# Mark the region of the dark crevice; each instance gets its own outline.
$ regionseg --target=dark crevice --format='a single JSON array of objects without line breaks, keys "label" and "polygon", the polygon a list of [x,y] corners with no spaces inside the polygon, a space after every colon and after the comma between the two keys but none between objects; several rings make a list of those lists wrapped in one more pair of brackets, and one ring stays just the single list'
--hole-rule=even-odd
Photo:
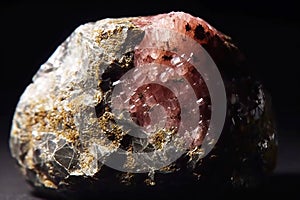
[{"label": "dark crevice", "polygon": [[203,40],[205,37],[205,31],[202,25],[199,24],[195,29],[194,35],[196,39]]}]

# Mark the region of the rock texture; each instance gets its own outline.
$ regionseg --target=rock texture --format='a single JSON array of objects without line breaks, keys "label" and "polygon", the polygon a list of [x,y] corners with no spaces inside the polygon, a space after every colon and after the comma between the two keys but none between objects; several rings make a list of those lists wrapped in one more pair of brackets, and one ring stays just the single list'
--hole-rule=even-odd
[{"label": "rock texture", "polygon": [[[213,182],[220,185],[253,186],[274,169],[277,149],[276,130],[273,123],[269,97],[262,85],[244,70],[244,57],[232,43],[230,38],[215,29],[202,19],[180,12],[173,12],[154,16],[111,19],[105,19],[78,27],[57,49],[47,62],[43,64],[33,79],[33,83],[28,86],[21,97],[16,109],[12,125],[10,143],[11,152],[29,182],[38,188],[53,190],[59,192],[71,191],[82,186],[86,186],[91,189],[96,185],[156,185],[155,187],[177,181],[179,185],[182,180],[205,182]],[[146,173],[123,172],[108,168],[102,161],[119,147],[129,154],[136,151],[155,151],[163,149],[169,138],[176,132],[182,119],[179,103],[174,94],[166,88],[153,84],[141,86],[129,99],[122,100],[120,93],[116,98],[119,102],[112,102],[112,93],[122,76],[131,69],[141,70],[142,76],[136,75],[133,83],[140,84],[147,78],[164,82],[176,80],[180,82],[180,76],[192,83],[199,106],[199,124],[193,135],[185,140],[191,141],[189,146],[181,157],[165,167]],[[182,61],[183,68],[177,68],[179,60],[173,52],[150,48],[141,48],[141,43],[152,42],[147,31],[161,28],[184,35],[194,40],[207,51],[220,71],[225,84],[227,103],[227,108],[225,124],[220,138],[212,150],[206,157],[202,158],[200,148],[209,126],[211,115],[211,101],[208,89],[201,75],[197,74],[188,60]],[[147,112],[158,104],[168,113],[161,120],[165,122],[165,126],[145,130],[154,133],[150,138],[138,140],[129,134],[127,129],[117,123],[117,116],[111,111],[119,105],[118,109],[127,108],[121,102],[128,101],[130,116],[138,126],[147,127],[151,122],[150,118],[160,119],[160,115],[151,117]],[[170,67],[162,71],[137,67],[149,63],[154,63]],[[158,35],[150,37],[157,37],[160,41],[168,40],[169,35]],[[135,160],[128,159],[122,163],[134,167]],[[187,103],[191,98],[188,94],[182,93]],[[178,91],[185,91],[184,84]]]}]

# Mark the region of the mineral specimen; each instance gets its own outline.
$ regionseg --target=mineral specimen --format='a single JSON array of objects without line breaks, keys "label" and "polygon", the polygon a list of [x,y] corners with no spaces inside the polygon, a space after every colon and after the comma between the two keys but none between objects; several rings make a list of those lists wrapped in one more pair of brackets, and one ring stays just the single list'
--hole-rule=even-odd
[{"label": "mineral specimen", "polygon": [[[29,182],[37,188],[66,192],[84,187],[97,190],[99,185],[154,185],[158,186],[174,182],[180,184],[183,180],[208,183],[212,182],[219,185],[248,186],[255,185],[274,169],[276,158],[276,130],[273,123],[269,97],[262,85],[244,70],[244,57],[232,43],[230,38],[215,29],[202,19],[180,12],[172,12],[154,16],[111,19],[105,19],[78,27],[57,49],[46,63],[42,65],[21,97],[16,109],[11,130],[10,144],[11,152]],[[204,70],[197,72],[196,65],[209,65],[208,71],[216,65],[221,74],[224,82],[215,82],[217,88],[225,85],[224,93],[211,90],[208,82],[214,79]],[[220,138],[207,134],[219,125],[212,123],[214,117],[222,117],[222,109],[227,108],[225,122]],[[206,135],[209,149],[202,149]],[[213,95],[222,102],[213,103]],[[180,148],[185,150],[182,154],[176,154]]]}]

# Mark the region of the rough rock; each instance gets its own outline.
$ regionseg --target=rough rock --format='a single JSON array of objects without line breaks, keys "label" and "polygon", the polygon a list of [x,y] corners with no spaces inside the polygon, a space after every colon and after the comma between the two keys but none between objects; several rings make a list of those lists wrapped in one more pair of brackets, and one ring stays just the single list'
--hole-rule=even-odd
[{"label": "rough rock", "polygon": [[[11,131],[10,144],[11,152],[29,182],[37,188],[53,190],[59,192],[71,191],[82,186],[90,189],[97,185],[154,185],[158,187],[171,182],[180,184],[184,180],[194,182],[211,182],[219,185],[250,186],[257,184],[274,169],[276,161],[277,142],[275,125],[273,124],[270,98],[261,83],[251,76],[244,68],[245,62],[244,57],[228,36],[223,34],[201,19],[182,12],[173,12],[154,16],[111,19],[105,19],[92,23],[81,25],[61,44],[50,58],[40,68],[33,78],[33,82],[25,90],[16,108]],[[211,97],[203,77],[195,71],[194,67],[185,56],[176,55],[177,50],[170,51],[159,46],[155,48],[145,48],[154,41],[168,42],[172,41],[173,33],[192,39],[206,50],[218,68],[223,78],[226,91],[227,107],[224,128],[218,141],[212,141],[213,149],[204,158],[200,147],[209,128],[211,116]],[[193,132],[186,137],[180,134],[179,138],[190,142],[184,154],[167,166],[148,172],[140,173],[126,172],[112,169],[105,164],[105,160],[117,149],[123,149],[127,156],[122,163],[135,170],[147,169],[146,165],[138,165],[136,160],[130,158],[131,153],[139,151],[148,152],[164,152],[171,137],[178,132],[180,121],[187,119],[198,119],[199,125],[188,131]],[[134,127],[126,128],[124,121],[119,123],[114,109],[128,109],[131,117],[138,126],[145,128],[143,132],[152,133],[151,137],[139,139],[127,133]],[[148,80],[164,82],[180,82],[183,77],[189,82],[195,94],[188,93],[185,84],[177,85],[177,93],[157,84],[146,84]],[[194,95],[199,105],[198,112],[187,111],[185,116],[177,97],[181,93],[181,100],[189,104]],[[121,77],[132,69],[138,70],[132,77],[135,81],[124,83],[122,89],[115,97],[113,91],[120,83]],[[132,84],[139,88],[130,96],[123,99],[121,92],[130,93]],[[158,69],[151,67],[140,67],[150,63],[165,66]],[[178,46],[182,45],[183,51],[190,51],[183,41],[176,41]],[[146,112],[156,108],[156,117]],[[150,125],[161,121],[165,123],[154,127]],[[187,120],[186,128],[190,126],[193,120]],[[164,34],[154,30],[167,30]],[[179,68],[179,61],[183,67]],[[193,114],[197,116],[188,118]]]}]

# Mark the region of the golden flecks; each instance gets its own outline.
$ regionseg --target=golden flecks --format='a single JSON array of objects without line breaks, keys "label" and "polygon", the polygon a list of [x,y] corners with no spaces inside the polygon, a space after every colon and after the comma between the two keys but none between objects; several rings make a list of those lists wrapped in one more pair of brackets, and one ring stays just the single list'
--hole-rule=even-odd
[{"label": "golden flecks", "polygon": [[[99,77],[98,80],[97,86],[100,87],[101,85],[102,81]],[[99,74],[98,72],[97,74]],[[97,68],[96,67],[96,69],[97,69]]]},{"label": "golden flecks", "polygon": [[103,99],[103,95],[102,91],[97,91],[95,95],[95,97],[97,101],[97,103],[101,103],[102,99]]},{"label": "golden flecks", "polygon": [[[21,117],[24,124],[23,125],[25,126],[26,132],[31,132],[33,131],[33,127],[38,124],[41,124],[41,126],[45,126],[46,124],[46,122],[40,119],[44,119],[47,115],[47,113],[46,111],[42,109],[37,112],[34,112],[34,114],[27,111],[36,110],[36,104],[30,104],[29,108],[28,110],[23,112]],[[27,134],[26,136],[28,136],[28,140],[30,140],[31,134]]]},{"label": "golden flecks", "polygon": [[35,140],[41,140],[41,136],[39,135],[38,134],[35,138]]},{"label": "golden flecks", "polygon": [[114,118],[113,114],[107,111],[100,117],[99,118],[99,125],[101,129],[105,132],[108,137],[110,136],[113,137],[113,144],[118,145],[119,145],[119,143],[122,139],[124,135],[123,131],[121,127],[115,123],[114,122]]},{"label": "golden flecks", "polygon": [[123,68],[128,68],[133,66],[134,65],[133,62],[133,58],[134,60],[133,56],[133,52],[127,52],[130,54],[126,54],[121,57],[118,61],[118,64]]},{"label": "golden flecks", "polygon": [[120,182],[125,185],[131,185],[134,180],[134,174],[132,173],[126,172],[128,173],[122,173],[120,176]]},{"label": "golden flecks", "polygon": [[48,180],[44,180],[43,182],[45,187],[55,189],[57,189],[57,186],[51,181],[47,179]]},{"label": "golden flecks", "polygon": [[48,168],[48,172],[51,176],[52,175],[54,174],[53,167],[49,169]]},{"label": "golden flecks", "polygon": [[[40,99],[38,102],[32,102],[30,105],[30,109],[26,112],[25,110],[23,113],[24,117],[23,118],[25,128],[27,133],[34,131],[38,132],[34,139],[39,141],[40,137],[39,132],[53,132],[63,136],[68,140],[72,142],[76,141],[79,136],[79,132],[78,132],[74,122],[74,116],[72,111],[66,111],[63,106],[55,106],[48,108],[48,110],[45,109],[45,106],[43,107],[45,100]],[[27,134],[26,141],[31,141],[32,134]],[[65,99],[63,98],[58,98],[58,105]]]},{"label": "golden flecks", "polygon": [[85,156],[84,155],[84,160],[81,162],[80,163],[82,168],[88,168],[86,169],[90,168],[91,164],[95,159],[95,157],[90,154],[89,154]]},{"label": "golden flecks", "polygon": [[171,173],[179,170],[181,168],[177,168],[175,163],[170,163],[172,164],[163,167],[159,169],[160,172],[167,173]]},{"label": "golden flecks", "polygon": [[101,44],[100,43],[102,39],[103,29],[98,29],[100,30],[95,30],[96,35],[95,37],[95,41],[97,44]]},{"label": "golden flecks", "polygon": [[150,186],[154,186],[156,184],[155,181],[155,170],[153,169],[148,172],[148,177],[149,178],[145,179],[144,183],[145,181],[146,185]]},{"label": "golden flecks", "polygon": [[166,138],[167,136],[166,131],[165,131],[161,129],[162,130],[157,131],[157,132],[150,136],[150,143],[157,149],[162,149],[165,142],[166,142]]},{"label": "golden flecks", "polygon": [[[72,112],[70,111],[65,111],[63,110],[60,114],[60,115],[53,118],[53,123],[57,128],[60,124],[62,127],[62,131],[59,133],[62,135],[68,140],[73,142],[76,141],[79,137],[79,133],[74,122],[74,117]],[[57,113],[55,114],[59,114],[60,113]]]},{"label": "golden flecks", "polygon": [[189,157],[189,162],[195,159],[198,161],[199,161],[200,157],[201,159],[204,154],[204,150],[202,148],[196,147],[195,148],[187,152],[187,154],[190,158]]},{"label": "golden flecks", "polygon": [[47,126],[42,126],[47,130],[48,128],[48,131],[53,131],[58,133],[58,135],[62,135],[68,140],[72,142],[76,141],[77,140],[79,136],[79,132],[77,131],[76,126],[74,123],[74,117],[72,112],[70,111],[66,111],[62,109],[60,111],[56,110],[48,111],[48,116],[47,114],[46,118],[49,123],[48,122]]},{"label": "golden flecks", "polygon": [[134,159],[133,155],[132,151],[133,153],[133,148],[134,147],[130,146],[127,151],[126,162],[125,160],[124,167],[126,169],[134,169],[135,167],[136,160]]},{"label": "golden flecks", "polygon": [[113,120],[113,114],[109,112],[105,112],[102,116],[99,117],[99,121],[100,127],[103,131],[107,131],[108,129],[109,121],[112,120]]},{"label": "golden flecks", "polygon": [[108,39],[109,38],[114,35],[119,34],[121,33],[124,27],[122,26],[116,26],[115,29],[111,30],[107,30],[101,29],[95,30],[95,42],[100,45],[101,41],[104,40]]},{"label": "golden flecks", "polygon": [[148,178],[143,182],[145,182],[147,186],[155,186],[156,185],[155,181],[150,178]]}]

